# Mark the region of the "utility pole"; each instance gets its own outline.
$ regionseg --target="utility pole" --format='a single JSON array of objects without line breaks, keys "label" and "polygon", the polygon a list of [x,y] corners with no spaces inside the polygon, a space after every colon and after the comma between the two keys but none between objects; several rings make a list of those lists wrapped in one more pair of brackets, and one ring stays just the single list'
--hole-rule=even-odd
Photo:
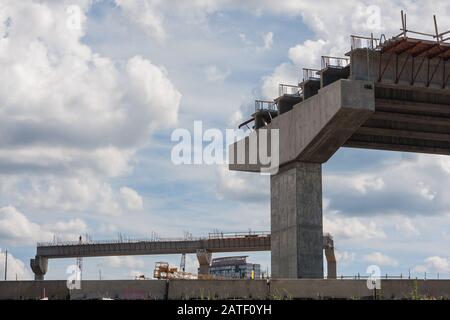
[{"label": "utility pole", "polygon": [[8,259],[8,252],[6,249],[5,254],[5,269],[4,280],[7,281],[7,275]]},{"label": "utility pole", "polygon": [[181,258],[180,267],[180,271],[185,272],[186,260],[186,255],[187,254],[183,253]]}]

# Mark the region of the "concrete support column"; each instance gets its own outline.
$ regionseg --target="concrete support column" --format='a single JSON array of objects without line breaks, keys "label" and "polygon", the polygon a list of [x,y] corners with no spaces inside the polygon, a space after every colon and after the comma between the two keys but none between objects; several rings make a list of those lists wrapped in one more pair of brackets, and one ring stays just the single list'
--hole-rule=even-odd
[{"label": "concrete support column", "polygon": [[197,250],[197,258],[199,263],[199,267],[198,272],[199,276],[205,275],[209,275],[209,271],[211,263],[212,253],[206,250]]},{"label": "concrete support column", "polygon": [[44,275],[46,274],[48,266],[48,259],[45,257],[39,256],[35,256],[35,258],[30,260],[30,266],[35,275],[35,280],[44,280]]},{"label": "concrete support column", "polygon": [[278,174],[271,177],[271,267],[273,278],[300,278],[323,279],[323,237],[322,214],[322,179],[321,164],[296,162],[281,168]]}]

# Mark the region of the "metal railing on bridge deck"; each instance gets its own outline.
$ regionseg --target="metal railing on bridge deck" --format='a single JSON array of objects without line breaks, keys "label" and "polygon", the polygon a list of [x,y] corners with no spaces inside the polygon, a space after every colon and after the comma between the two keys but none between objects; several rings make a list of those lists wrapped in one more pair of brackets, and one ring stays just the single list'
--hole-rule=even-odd
[{"label": "metal railing on bridge deck", "polygon": [[268,237],[272,234],[271,233],[267,231],[251,231],[247,232],[228,233],[218,232],[209,233],[208,239],[219,239],[240,238],[253,238]]},{"label": "metal railing on bridge deck", "polygon": [[43,242],[38,242],[37,247],[71,246],[85,245],[100,244],[120,244],[124,243],[128,244],[131,243],[154,242],[171,242],[194,241],[213,239],[245,238],[264,237],[270,236],[270,232],[252,231],[242,232],[229,233],[217,232],[209,233],[207,237],[183,237],[162,238],[155,236],[148,238],[135,238],[121,237],[115,240],[88,240],[81,243],[78,241],[65,241]]},{"label": "metal railing on bridge deck", "polygon": [[278,108],[275,102],[274,101],[260,100],[255,100],[255,112],[262,111],[272,111],[277,112],[278,110]]},{"label": "metal railing on bridge deck", "polygon": [[303,82],[310,80],[320,80],[320,73],[319,75],[320,70],[307,68],[303,68]]},{"label": "metal railing on bridge deck", "polygon": [[377,48],[378,47],[380,43],[380,39],[372,37],[374,36],[369,37],[365,37],[361,36],[351,35],[351,49],[352,51],[356,49],[369,49],[373,50]]},{"label": "metal railing on bridge deck", "polygon": [[279,97],[281,97],[285,95],[300,96],[302,95],[302,91],[301,88],[297,85],[279,84]]},{"label": "metal railing on bridge deck", "polygon": [[153,242],[171,242],[188,241],[205,240],[209,238],[195,238],[193,237],[188,239],[184,238],[138,238],[126,238],[114,240],[94,240],[84,241],[81,243],[78,241],[69,241],[47,242],[38,242],[36,247],[67,246],[85,245],[100,244],[111,244],[130,243]]},{"label": "metal railing on bridge deck", "polygon": [[[384,280],[382,279],[389,280],[400,280],[405,279],[403,280],[418,279],[422,279],[416,276],[408,275],[399,274],[401,275],[393,275],[385,274],[383,275],[379,275],[379,279]],[[366,280],[370,278],[370,276],[363,275],[357,274],[358,275],[350,276],[346,276],[342,275],[337,277],[337,279],[346,280]],[[426,273],[422,278],[426,280],[431,278],[427,277]],[[435,279],[439,279],[441,278],[439,274],[438,273]]]},{"label": "metal railing on bridge deck", "polygon": [[349,65],[350,60],[348,59],[350,58],[338,57],[326,56],[322,56],[321,60],[321,64],[322,70],[328,68],[344,68]]}]

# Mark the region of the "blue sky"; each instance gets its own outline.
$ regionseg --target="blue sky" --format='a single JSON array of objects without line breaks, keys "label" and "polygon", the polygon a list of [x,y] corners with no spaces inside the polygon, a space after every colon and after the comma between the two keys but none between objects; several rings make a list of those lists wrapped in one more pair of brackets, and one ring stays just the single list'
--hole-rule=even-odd
[{"label": "blue sky", "polygon": [[[412,24],[437,11],[442,22],[450,16],[447,2],[439,1],[432,6],[424,1],[343,1],[338,5],[323,1],[195,1],[191,2],[137,1],[26,1],[22,3],[7,0],[0,8],[0,36],[0,63],[7,71],[0,79],[7,87],[0,91],[0,113],[11,124],[1,131],[0,151],[0,247],[14,256],[13,272],[24,278],[30,277],[29,260],[35,253],[35,241],[51,240],[54,234],[66,240],[75,240],[78,234],[88,233],[94,239],[115,239],[119,233],[138,238],[147,236],[153,231],[164,237],[182,237],[184,230],[201,237],[215,229],[225,231],[270,230],[269,179],[258,175],[229,172],[221,166],[175,166],[169,157],[174,143],[169,138],[175,128],[193,129],[193,120],[202,120],[204,128],[230,129],[249,115],[255,98],[275,98],[278,83],[297,83],[302,67],[318,67],[321,55],[341,55],[349,50],[349,34],[385,33],[390,36],[398,30],[400,9],[407,10]],[[338,256],[338,274],[364,274],[368,265],[379,264],[383,273],[424,275],[450,277],[449,194],[450,161],[445,157],[350,149],[341,149],[324,167],[324,227],[334,235]],[[179,264],[179,255],[123,258],[92,258],[84,260],[84,279],[97,279],[100,268],[104,279],[129,278],[136,272],[151,275],[156,260]],[[46,279],[65,279],[65,269],[74,259],[51,261]],[[75,3],[81,11],[80,29],[67,29],[67,7]],[[270,267],[270,253],[249,253],[251,261],[261,264],[263,270]],[[190,255],[187,269],[196,270],[196,258]],[[373,25],[373,14],[380,13],[379,25]],[[4,23],[10,16],[12,23]]]}]

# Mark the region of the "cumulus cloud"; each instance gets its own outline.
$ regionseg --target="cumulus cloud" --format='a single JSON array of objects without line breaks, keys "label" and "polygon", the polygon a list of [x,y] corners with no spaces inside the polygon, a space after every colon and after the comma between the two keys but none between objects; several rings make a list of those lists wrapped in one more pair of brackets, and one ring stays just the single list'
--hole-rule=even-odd
[{"label": "cumulus cloud", "polygon": [[142,209],[143,207],[143,200],[142,198],[137,191],[131,188],[127,187],[121,187],[120,191],[125,207],[130,210],[137,211]]},{"label": "cumulus cloud", "polygon": [[164,25],[164,17],[162,13],[158,7],[159,0],[115,0],[116,4],[122,9],[129,19],[142,28],[151,36],[158,41],[161,42],[165,40],[167,35]]},{"label": "cumulus cloud", "polygon": [[414,270],[419,273],[428,272],[449,273],[450,273],[450,258],[441,257],[437,256],[433,256],[426,259],[425,259],[424,263],[425,264],[416,266]]},{"label": "cumulus cloud", "polygon": [[394,267],[398,265],[398,261],[391,257],[382,253],[378,252],[373,252],[375,253],[368,254],[364,256],[364,261],[377,265],[382,266],[390,266]]},{"label": "cumulus cloud", "polygon": [[0,240],[5,243],[9,243],[13,245],[17,245],[32,244],[38,241],[51,241],[54,236],[58,236],[58,239],[67,240],[73,240],[77,239],[79,235],[87,231],[87,225],[82,219],[74,219],[67,221],[60,221],[49,224],[40,224],[30,221],[27,216],[11,206],[0,208]]},{"label": "cumulus cloud", "polygon": [[324,216],[323,221],[323,225],[324,231],[330,233],[334,237],[340,239],[352,239],[356,240],[360,239],[364,240],[369,239],[383,239],[387,237],[383,229],[373,221],[368,219],[361,219],[354,217],[350,218],[346,217],[342,217],[335,215],[329,215],[329,217]]},{"label": "cumulus cloud", "polygon": [[288,55],[293,64],[298,66],[302,65],[306,68],[311,68],[316,69],[320,67],[320,58],[323,54],[325,46],[327,45],[327,41],[321,39],[317,40],[307,40],[303,43],[295,46],[289,49]]},{"label": "cumulus cloud", "polygon": [[[2,71],[0,79],[0,175],[5,175],[3,181],[14,175],[15,181],[8,184],[17,199],[31,197],[29,204],[41,208],[59,210],[86,210],[119,213],[121,208],[117,203],[118,191],[113,190],[106,179],[128,174],[131,170],[131,161],[136,152],[146,144],[152,132],[157,128],[171,127],[176,124],[181,95],[171,82],[165,67],[155,65],[148,59],[137,55],[122,63],[97,53],[81,41],[85,31],[86,12],[91,6],[91,1],[75,1],[75,10],[68,10],[70,4],[65,1],[7,1],[2,2],[0,13],[0,65]],[[135,12],[140,5],[146,8],[151,3],[117,1],[127,10]],[[148,21],[158,37],[162,36],[157,26],[158,20],[144,12],[143,20]],[[79,27],[74,27],[70,22],[74,15],[78,15]]]},{"label": "cumulus cloud", "polygon": [[448,207],[450,203],[447,191],[450,187],[449,180],[441,178],[449,176],[445,166],[448,160],[445,156],[425,155],[416,155],[410,157],[382,162],[367,169],[367,173],[361,174],[357,172],[350,175],[346,172],[329,173],[324,176],[324,192],[330,200],[329,207],[343,214],[364,216],[370,214],[398,214],[406,216],[429,215],[442,215],[448,212]]},{"label": "cumulus cloud", "polygon": [[268,177],[262,176],[258,174],[250,173],[229,171],[227,166],[219,166],[217,170],[217,193],[220,198],[224,198],[234,200],[257,201],[255,202],[264,201],[268,201],[270,197],[270,186]]},{"label": "cumulus cloud", "polygon": [[0,236],[3,241],[15,244],[29,244],[34,241],[45,240],[51,240],[51,234],[42,230],[41,226],[28,220],[28,218],[13,207],[4,207],[0,209]]},{"label": "cumulus cloud", "polygon": [[[7,280],[11,281],[14,280],[32,280],[33,276],[24,262],[17,258],[8,250],[8,259]],[[2,276],[2,281],[4,278],[5,268],[5,264],[4,264],[6,252],[0,248],[0,261],[3,263],[0,263],[0,273]]]},{"label": "cumulus cloud", "polygon": [[274,70],[272,74],[263,77],[262,82],[263,82],[261,90],[264,98],[270,100],[275,99],[278,95],[278,84],[285,84],[296,85],[299,81],[299,71],[290,63],[283,63]]}]

